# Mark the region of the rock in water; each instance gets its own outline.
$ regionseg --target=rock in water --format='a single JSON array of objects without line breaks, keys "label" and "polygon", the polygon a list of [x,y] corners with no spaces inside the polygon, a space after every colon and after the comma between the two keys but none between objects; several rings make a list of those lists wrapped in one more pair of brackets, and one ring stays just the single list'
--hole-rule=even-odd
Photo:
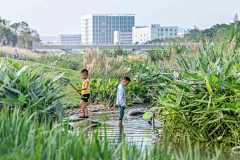
[{"label": "rock in water", "polygon": [[79,118],[75,115],[73,115],[69,117],[69,120],[68,117],[64,118],[65,123],[67,121],[71,122],[68,124],[74,127],[74,128],[79,127],[83,127],[92,126],[94,127],[98,125],[99,124],[100,124],[99,122],[94,120],[83,118]]},{"label": "rock in water", "polygon": [[99,109],[90,109],[90,112],[99,112],[101,110]]},{"label": "rock in water", "polygon": [[134,105],[135,104],[142,104],[143,102],[140,97],[136,97],[132,99]]},{"label": "rock in water", "polygon": [[146,113],[145,111],[137,110],[131,110],[133,111],[129,111],[128,114],[130,116],[135,116],[142,115]]},{"label": "rock in water", "polygon": [[100,122],[89,119],[84,119],[84,120],[76,122],[73,122],[72,125],[74,128],[81,127],[85,127],[89,126],[96,127],[99,123]]}]

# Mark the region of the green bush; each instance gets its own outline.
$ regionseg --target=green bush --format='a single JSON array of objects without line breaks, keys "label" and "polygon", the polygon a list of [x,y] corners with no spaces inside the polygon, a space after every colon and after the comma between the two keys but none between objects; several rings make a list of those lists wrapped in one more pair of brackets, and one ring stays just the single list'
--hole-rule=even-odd
[{"label": "green bush", "polygon": [[13,108],[17,107],[22,110],[28,108],[32,112],[37,112],[40,120],[43,118],[43,114],[45,114],[47,118],[51,117],[52,118],[64,117],[65,115],[61,102],[57,101],[66,95],[59,96],[58,92],[59,94],[63,90],[65,86],[56,85],[56,81],[64,75],[64,73],[55,76],[51,74],[43,72],[43,68],[32,66],[23,66],[17,63],[11,59],[6,59],[2,58],[0,65],[0,106],[3,107],[5,103]]}]

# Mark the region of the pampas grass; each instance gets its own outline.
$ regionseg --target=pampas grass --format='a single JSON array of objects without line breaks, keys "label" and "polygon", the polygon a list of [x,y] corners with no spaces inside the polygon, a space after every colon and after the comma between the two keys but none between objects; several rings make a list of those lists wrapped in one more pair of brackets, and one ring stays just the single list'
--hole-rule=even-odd
[{"label": "pampas grass", "polygon": [[123,63],[124,57],[122,56],[116,56],[116,58],[112,57],[107,57],[98,47],[96,50],[92,48],[88,48],[85,55],[83,55],[83,64],[84,68],[88,70],[90,74],[90,77],[97,77],[106,78],[106,75],[108,75],[107,79],[108,78],[120,78],[127,75],[131,69],[123,67]]}]

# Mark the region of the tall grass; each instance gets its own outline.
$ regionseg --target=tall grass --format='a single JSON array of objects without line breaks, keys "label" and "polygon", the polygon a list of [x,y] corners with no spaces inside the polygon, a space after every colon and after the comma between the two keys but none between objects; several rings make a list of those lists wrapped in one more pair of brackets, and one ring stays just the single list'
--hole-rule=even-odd
[{"label": "tall grass", "polygon": [[59,124],[55,123],[51,129],[50,124],[43,121],[39,122],[35,117],[35,115],[30,115],[27,109],[23,115],[16,107],[11,113],[5,106],[5,109],[0,112],[0,155],[1,155],[0,159],[17,159],[15,160],[27,159],[31,160],[40,159],[55,160],[53,159],[63,160],[68,159],[115,160],[120,160],[124,159],[131,160],[149,160],[170,159],[168,160],[204,159],[208,160],[213,159],[223,160],[228,159],[232,159],[235,157],[228,153],[226,156],[217,149],[211,153],[206,150],[202,150],[199,145],[192,146],[189,142],[181,149],[170,149],[170,146],[167,142],[167,133],[163,144],[160,146],[149,146],[144,149],[122,139],[120,143],[113,141],[109,141],[105,135],[101,135],[97,130],[94,131],[89,128],[81,128],[74,130],[69,130],[68,124],[61,123]]},{"label": "tall grass", "polygon": [[112,57],[112,58],[107,57],[106,54],[102,53],[104,52],[99,50],[100,49],[95,50],[91,48],[90,48],[86,50],[86,54],[84,56],[84,68],[88,69],[89,71],[90,77],[101,78],[107,77],[110,78],[119,78],[123,77],[127,75],[131,69],[131,68],[124,67],[123,63],[124,61],[124,57],[122,56],[118,56],[117,54],[116,58]]},{"label": "tall grass", "polygon": [[17,50],[19,54],[20,57],[18,58],[21,59],[23,58],[23,55],[25,55],[29,61],[33,61],[36,62],[37,60],[37,59],[41,58],[41,55],[37,53],[33,52],[30,50],[28,50],[20,48],[14,47],[13,47],[4,46],[0,47],[0,57],[6,57],[4,56],[11,57],[12,57],[12,54],[16,52],[14,51]]}]

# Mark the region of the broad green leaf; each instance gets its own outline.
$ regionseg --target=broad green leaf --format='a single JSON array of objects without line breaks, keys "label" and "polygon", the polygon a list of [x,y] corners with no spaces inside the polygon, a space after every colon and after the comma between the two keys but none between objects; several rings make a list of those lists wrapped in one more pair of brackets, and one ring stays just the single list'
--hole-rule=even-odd
[{"label": "broad green leaf", "polygon": [[231,109],[234,110],[238,109],[237,108],[234,104],[228,103],[226,103],[226,106]]},{"label": "broad green leaf", "polygon": [[185,72],[185,74],[197,80],[201,80],[202,82],[203,78],[194,74],[187,72]]},{"label": "broad green leaf", "polygon": [[26,88],[29,82],[29,81],[25,73],[22,73],[21,79],[21,83],[24,88]]},{"label": "broad green leaf", "polygon": [[225,76],[228,76],[232,69],[233,65],[233,61],[230,61],[228,64],[227,70],[225,72]]},{"label": "broad green leaf", "polygon": [[149,118],[153,117],[153,113],[151,112],[145,112],[147,113],[143,114],[143,118],[146,119],[151,119]]},{"label": "broad green leaf", "polygon": [[19,102],[18,99],[0,99],[4,102],[13,103],[18,103]]},{"label": "broad green leaf", "polygon": [[27,71],[25,70],[29,67],[27,66],[23,66],[25,67],[21,68],[21,70],[16,73],[16,76],[19,77],[20,76],[22,72]]},{"label": "broad green leaf", "polygon": [[182,89],[179,94],[176,100],[175,106],[178,107],[182,99],[182,98],[184,91],[183,89]]},{"label": "broad green leaf", "polygon": [[238,70],[239,72],[240,70],[240,68],[236,63],[235,66]]},{"label": "broad green leaf", "polygon": [[205,73],[206,72],[207,72],[208,69],[206,65],[200,57],[199,60],[201,66]]},{"label": "broad green leaf", "polygon": [[16,78],[14,75],[7,73],[9,74],[7,74],[10,79],[13,80]]},{"label": "broad green leaf", "polygon": [[18,63],[14,63],[16,64],[13,64],[13,67],[17,70],[21,69],[20,68],[19,64]]},{"label": "broad green leaf", "polygon": [[12,59],[8,59],[9,64],[12,64],[13,63]]},{"label": "broad green leaf", "polygon": [[65,116],[65,114],[64,109],[60,103],[57,103],[56,107],[57,113],[58,116],[62,118],[66,117]]},{"label": "broad green leaf", "polygon": [[56,92],[51,93],[46,99],[46,101],[50,100],[50,99],[60,92],[62,89],[63,88],[59,88]]},{"label": "broad green leaf", "polygon": [[34,108],[40,105],[41,103],[45,98],[46,97],[41,97],[43,98],[40,98],[37,102],[30,106],[32,108]]},{"label": "broad green leaf", "polygon": [[206,85],[208,90],[211,95],[213,94],[213,92],[208,80],[206,78]]},{"label": "broad green leaf", "polygon": [[232,89],[239,90],[240,90],[240,86],[238,85],[226,85],[226,87],[228,87]]},{"label": "broad green leaf", "polygon": [[20,94],[22,93],[18,90],[8,86],[4,86],[4,88],[8,90],[16,93]]},{"label": "broad green leaf", "polygon": [[0,69],[0,81],[1,81],[5,84],[9,84],[10,83],[10,79],[4,71],[3,73]]},{"label": "broad green leaf", "polygon": [[217,81],[217,77],[215,75],[211,74],[209,77],[209,80],[210,84],[214,85]]},{"label": "broad green leaf", "polygon": [[42,70],[43,67],[39,68],[37,68],[32,71],[31,74],[30,80],[31,79],[41,70]]},{"label": "broad green leaf", "polygon": [[62,77],[64,77],[62,76],[66,73],[64,72],[54,78],[52,81],[54,83],[55,82]]},{"label": "broad green leaf", "polygon": [[21,93],[18,99],[20,101],[24,103],[26,103],[26,99],[24,95],[24,94]]}]

